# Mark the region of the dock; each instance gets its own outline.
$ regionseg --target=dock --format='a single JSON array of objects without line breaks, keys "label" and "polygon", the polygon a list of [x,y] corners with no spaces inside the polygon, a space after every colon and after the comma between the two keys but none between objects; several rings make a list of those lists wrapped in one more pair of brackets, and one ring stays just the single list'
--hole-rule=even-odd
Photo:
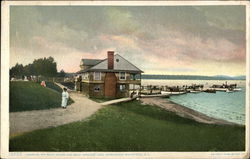
[{"label": "dock", "polygon": [[141,94],[140,97],[143,98],[157,97],[163,97],[167,98],[171,95],[169,94],[157,94],[147,95]]},{"label": "dock", "polygon": [[[235,87],[231,87],[233,86],[231,85],[222,85],[226,87],[222,88],[216,85],[217,86],[213,85],[212,87],[206,87],[206,88],[202,85],[194,85],[196,84],[189,86],[175,86],[171,87],[167,86],[153,86],[151,85],[147,86],[143,86],[137,90],[137,92],[137,94],[130,95],[132,96],[130,97],[124,98],[111,100],[106,102],[101,103],[101,105],[105,106],[106,105],[110,105],[125,102],[131,101],[138,98],[153,98],[155,97],[168,98],[171,96],[177,95],[181,95],[189,93],[198,93],[202,92],[209,93],[216,93],[216,91],[232,92],[237,91],[241,91],[241,88],[236,87],[236,85],[233,85]],[[130,90],[134,92],[136,91],[136,90]]]}]

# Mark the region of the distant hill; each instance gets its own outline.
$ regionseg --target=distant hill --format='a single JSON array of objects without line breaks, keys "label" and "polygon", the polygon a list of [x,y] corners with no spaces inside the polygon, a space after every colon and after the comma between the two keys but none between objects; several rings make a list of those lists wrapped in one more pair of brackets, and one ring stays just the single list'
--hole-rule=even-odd
[{"label": "distant hill", "polygon": [[232,78],[236,79],[234,80],[246,80],[246,76],[236,76]]},{"label": "distant hill", "polygon": [[155,75],[143,74],[142,77],[142,79],[165,79],[182,80],[245,80],[246,78],[246,76],[233,76],[235,77],[223,75],[209,76],[205,76],[189,75]]}]

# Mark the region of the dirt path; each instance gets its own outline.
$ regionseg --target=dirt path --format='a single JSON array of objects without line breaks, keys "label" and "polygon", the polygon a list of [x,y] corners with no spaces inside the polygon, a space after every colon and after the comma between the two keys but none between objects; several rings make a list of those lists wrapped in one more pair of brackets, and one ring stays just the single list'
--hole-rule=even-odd
[{"label": "dirt path", "polygon": [[195,111],[191,109],[174,103],[165,99],[161,98],[141,98],[140,100],[145,104],[154,105],[158,106],[172,112],[174,112],[178,115],[187,118],[203,123],[211,124],[228,125],[238,125],[221,119],[216,119],[208,116],[202,113]]},{"label": "dirt path", "polygon": [[102,107],[100,103],[97,103],[91,100],[79,93],[70,91],[69,93],[71,98],[74,100],[74,103],[67,107],[67,109],[57,108],[45,110],[36,110],[32,111],[16,112],[10,113],[10,136],[12,136],[31,131],[38,129],[48,128],[49,127],[53,127],[69,123],[76,121],[82,120],[90,116],[96,112],[96,111]]}]

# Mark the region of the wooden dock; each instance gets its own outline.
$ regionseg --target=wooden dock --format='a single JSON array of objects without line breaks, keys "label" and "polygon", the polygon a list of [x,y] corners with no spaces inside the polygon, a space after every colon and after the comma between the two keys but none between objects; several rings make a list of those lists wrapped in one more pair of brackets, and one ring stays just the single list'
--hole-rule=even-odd
[{"label": "wooden dock", "polygon": [[143,98],[157,97],[163,97],[167,98],[171,95],[169,94],[159,94],[145,95],[141,94],[140,97]]},{"label": "wooden dock", "polygon": [[137,98],[137,96],[136,96],[132,98],[127,97],[129,98],[124,98],[112,100],[105,102],[101,103],[101,105],[104,105],[102,106],[107,105],[117,104],[118,103],[131,101]]}]

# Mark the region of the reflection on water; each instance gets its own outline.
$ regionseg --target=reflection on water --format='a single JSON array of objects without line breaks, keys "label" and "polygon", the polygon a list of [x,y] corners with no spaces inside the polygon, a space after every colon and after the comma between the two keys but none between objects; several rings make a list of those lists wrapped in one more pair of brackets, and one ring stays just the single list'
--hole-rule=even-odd
[{"label": "reflection on water", "polygon": [[[190,93],[182,95],[175,96],[171,96],[169,100],[170,100],[176,103],[187,107],[205,114],[209,116],[233,122],[240,124],[245,124],[245,80],[234,80],[232,81],[228,80],[227,83],[230,84],[236,84],[240,87],[242,87],[242,91],[230,93],[225,92],[209,93]],[[226,82],[224,81],[208,80],[143,80],[141,85],[164,85],[173,86],[180,85],[202,84],[206,87],[210,86],[214,84],[221,84]]]}]

